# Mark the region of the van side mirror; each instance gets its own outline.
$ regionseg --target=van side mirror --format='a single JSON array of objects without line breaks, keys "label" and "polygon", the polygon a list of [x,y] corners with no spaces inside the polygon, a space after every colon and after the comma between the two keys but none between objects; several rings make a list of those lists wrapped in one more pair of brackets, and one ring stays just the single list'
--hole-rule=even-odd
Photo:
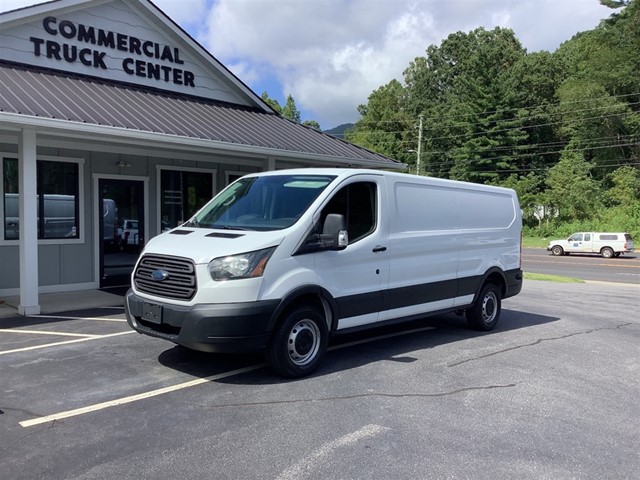
[{"label": "van side mirror", "polygon": [[295,255],[310,253],[329,250],[342,250],[348,246],[348,233],[347,235],[345,216],[338,214],[328,214],[325,219],[322,225],[322,229],[320,234],[320,225],[316,224],[314,231],[310,233],[303,243],[294,254]]},{"label": "van side mirror", "polygon": [[344,216],[340,214],[328,214],[324,221],[322,234],[321,235],[321,241],[322,247],[331,250],[342,250],[348,246],[348,234],[346,228],[346,222]]}]

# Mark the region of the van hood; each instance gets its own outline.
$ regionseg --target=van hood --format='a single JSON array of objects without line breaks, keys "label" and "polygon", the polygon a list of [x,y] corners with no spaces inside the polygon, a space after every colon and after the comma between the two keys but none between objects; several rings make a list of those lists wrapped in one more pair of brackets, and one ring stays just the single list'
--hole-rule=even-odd
[{"label": "van hood", "polygon": [[279,245],[285,237],[284,231],[253,231],[225,230],[201,228],[188,228],[180,227],[152,238],[145,247],[142,254],[155,254],[176,256],[190,258],[197,264],[207,264],[214,258],[259,250]]}]

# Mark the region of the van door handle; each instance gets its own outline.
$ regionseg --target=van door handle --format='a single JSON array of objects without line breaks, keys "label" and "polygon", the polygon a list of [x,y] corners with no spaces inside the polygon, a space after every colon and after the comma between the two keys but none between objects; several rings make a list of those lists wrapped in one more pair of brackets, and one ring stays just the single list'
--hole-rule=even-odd
[{"label": "van door handle", "polygon": [[379,246],[374,247],[372,251],[372,252],[376,253],[377,252],[383,252],[387,250],[387,248],[386,246],[382,246],[378,245]]}]

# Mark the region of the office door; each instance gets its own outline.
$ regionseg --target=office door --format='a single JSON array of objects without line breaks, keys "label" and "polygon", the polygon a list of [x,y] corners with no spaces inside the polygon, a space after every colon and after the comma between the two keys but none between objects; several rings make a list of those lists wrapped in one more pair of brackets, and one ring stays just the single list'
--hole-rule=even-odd
[{"label": "office door", "polygon": [[99,193],[99,199],[98,203],[99,215],[100,287],[104,288],[130,285],[130,277],[137,259],[145,243],[146,235],[144,228],[144,182],[139,180],[99,179],[98,183]]}]

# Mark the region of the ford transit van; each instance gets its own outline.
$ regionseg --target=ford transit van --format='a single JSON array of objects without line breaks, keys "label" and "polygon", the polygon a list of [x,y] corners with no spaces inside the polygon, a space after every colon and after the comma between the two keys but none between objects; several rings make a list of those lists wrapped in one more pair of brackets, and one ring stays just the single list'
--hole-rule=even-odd
[{"label": "ford transit van", "polygon": [[521,210],[514,190],[389,172],[348,169],[302,169],[259,173],[245,176],[227,187],[184,224],[148,241],[132,274],[132,286],[125,298],[127,321],[134,330],[204,352],[235,352],[262,349],[271,367],[282,376],[301,377],[314,371],[322,360],[331,334],[455,311],[464,312],[471,327],[481,330],[493,330],[501,313],[501,300],[520,293],[522,282],[521,259]]}]

